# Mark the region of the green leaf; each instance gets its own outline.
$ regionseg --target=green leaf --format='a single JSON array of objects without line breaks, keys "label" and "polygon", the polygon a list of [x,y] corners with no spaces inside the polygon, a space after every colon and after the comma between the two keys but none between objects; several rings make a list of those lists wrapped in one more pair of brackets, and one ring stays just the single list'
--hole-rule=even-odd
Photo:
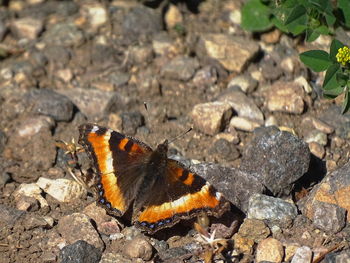
[{"label": "green leaf", "polygon": [[337,72],[338,73],[340,73],[340,65],[338,64],[333,64],[329,66],[326,72],[325,78],[323,84],[323,89],[328,90],[330,90],[335,89],[339,87],[339,85],[336,79]]},{"label": "green leaf", "polygon": [[342,114],[343,114],[347,112],[349,110],[350,106],[349,99],[350,101],[349,92],[348,88],[346,88],[345,92],[345,96],[342,106],[342,112],[341,110]]},{"label": "green leaf", "polygon": [[328,99],[333,99],[337,97],[338,96],[343,93],[344,89],[345,88],[339,87],[338,88],[330,90],[323,90],[323,97],[327,98]]},{"label": "green leaf", "polygon": [[345,47],[344,46],[344,44],[338,40],[336,39],[334,39],[331,44],[330,49],[330,58],[333,62],[337,63],[336,55],[338,52],[339,48]]},{"label": "green leaf", "polygon": [[301,5],[299,5],[294,8],[293,9],[289,15],[286,20],[285,25],[290,32],[294,35],[298,35],[304,31],[306,30],[308,17],[307,16],[307,10]]},{"label": "green leaf", "polygon": [[250,31],[264,31],[270,29],[272,26],[272,24],[269,17],[270,17],[270,11],[268,7],[266,5],[262,4],[260,0],[249,0],[242,8],[242,21],[241,25],[243,29]]},{"label": "green leaf", "polygon": [[320,33],[315,30],[314,30],[310,28],[309,27],[306,31],[306,40],[307,42],[311,42],[317,39],[320,35]]},{"label": "green leaf", "polygon": [[311,51],[307,51],[300,54],[300,59],[305,65],[311,69],[316,72],[320,72],[326,70],[331,64],[331,62],[329,58],[329,54],[327,52],[320,50],[309,50]]},{"label": "green leaf", "polygon": [[341,11],[343,15],[345,24],[348,27],[350,27],[350,1],[348,0],[338,0],[338,7]]},{"label": "green leaf", "polygon": [[343,87],[346,86],[349,79],[349,76],[342,73],[337,73],[336,75],[336,79],[340,87],[341,86]]}]

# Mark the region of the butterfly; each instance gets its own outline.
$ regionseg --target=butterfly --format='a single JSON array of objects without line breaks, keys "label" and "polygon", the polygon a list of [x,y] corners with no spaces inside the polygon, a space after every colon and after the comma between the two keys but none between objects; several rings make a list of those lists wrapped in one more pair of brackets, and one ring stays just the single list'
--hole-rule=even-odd
[{"label": "butterfly", "polygon": [[154,150],[143,142],[110,129],[93,124],[84,124],[79,127],[79,141],[92,161],[92,165],[96,172],[97,178],[95,186],[98,198],[97,203],[106,209],[108,213],[119,217],[123,216],[131,208],[131,220],[133,224],[151,234],[161,229],[175,225],[182,219],[190,219],[202,213],[219,217],[229,209],[229,202],[203,178],[186,168],[180,163],[167,157],[169,143],[167,139]]}]

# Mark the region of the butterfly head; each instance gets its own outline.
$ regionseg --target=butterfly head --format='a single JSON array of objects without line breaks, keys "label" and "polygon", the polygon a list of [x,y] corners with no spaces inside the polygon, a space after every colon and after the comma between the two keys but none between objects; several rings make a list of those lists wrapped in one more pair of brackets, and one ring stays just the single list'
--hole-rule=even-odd
[{"label": "butterfly head", "polygon": [[156,150],[157,152],[162,154],[167,155],[169,142],[167,141],[169,140],[165,140],[164,142],[158,145]]}]

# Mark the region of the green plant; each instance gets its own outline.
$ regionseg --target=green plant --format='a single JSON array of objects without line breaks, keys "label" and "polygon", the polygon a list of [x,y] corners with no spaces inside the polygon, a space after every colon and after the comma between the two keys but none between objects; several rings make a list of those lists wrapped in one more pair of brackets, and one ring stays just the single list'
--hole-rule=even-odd
[{"label": "green plant", "polygon": [[330,48],[330,52],[328,53],[322,50],[312,50],[304,52],[300,54],[300,59],[304,64],[315,72],[319,72],[326,71],[324,81],[322,86],[323,92],[324,97],[333,99],[340,95],[344,93],[344,99],[342,109],[342,113],[348,112],[350,105],[350,59],[350,49],[342,43],[336,39],[332,41]]},{"label": "green plant", "polygon": [[306,39],[308,41],[313,41],[318,38],[321,34],[331,34],[334,27],[341,26],[350,28],[350,0],[338,0],[336,7],[333,7],[331,0],[248,0],[242,8],[242,27],[249,31],[265,31],[275,26],[282,31],[287,33],[291,33],[296,36],[305,33]]}]

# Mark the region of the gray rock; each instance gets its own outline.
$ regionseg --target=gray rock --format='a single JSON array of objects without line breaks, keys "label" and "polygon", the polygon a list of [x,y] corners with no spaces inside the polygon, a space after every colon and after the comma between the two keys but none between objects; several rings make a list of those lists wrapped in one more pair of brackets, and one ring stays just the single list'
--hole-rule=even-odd
[{"label": "gray rock", "polygon": [[44,48],[43,53],[49,62],[54,63],[64,66],[70,61],[71,57],[71,55],[68,49],[62,46],[51,44],[53,45],[49,45]]},{"label": "gray rock", "polygon": [[153,252],[153,248],[149,242],[144,236],[141,235],[131,240],[127,241],[124,247],[124,254],[131,258],[140,258],[146,261],[150,260],[152,256]]},{"label": "gray rock", "polygon": [[3,20],[1,18],[0,21],[0,41],[2,41],[7,31],[7,27]]},{"label": "gray rock", "polygon": [[15,37],[20,38],[18,39],[25,38],[30,40],[34,40],[36,39],[43,29],[43,21],[40,19],[35,18],[31,17],[27,17],[23,18],[17,19],[11,22],[11,30]]},{"label": "gray rock", "polygon": [[6,137],[5,133],[0,130],[0,154],[1,154],[5,147],[7,141],[7,137]]},{"label": "gray rock", "polygon": [[233,143],[231,143],[225,139],[222,139],[222,138],[215,141],[213,146],[209,149],[209,154],[214,155],[214,158],[218,160],[222,160],[231,161],[236,160],[240,155],[239,151]]},{"label": "gray rock", "polygon": [[190,256],[191,254],[191,252],[186,249],[182,247],[175,247],[165,250],[159,252],[159,256],[162,261],[167,263],[174,262],[174,259],[183,257],[187,255]]},{"label": "gray rock", "polygon": [[253,219],[265,220],[269,226],[277,225],[283,227],[290,226],[293,220],[298,214],[296,206],[279,198],[272,197],[261,194],[255,194],[249,198],[249,205],[247,215],[248,218]]},{"label": "gray rock", "polygon": [[232,107],[239,117],[247,118],[248,119],[253,120],[262,124],[263,124],[264,118],[263,114],[252,99],[248,97],[241,91],[234,88],[233,89],[229,89],[224,91],[218,98],[219,101],[222,101],[227,103]]},{"label": "gray rock", "polygon": [[195,128],[205,133],[210,135],[214,135],[224,129],[224,128],[230,119],[232,115],[232,111],[231,107],[228,103],[215,101],[215,102],[204,103],[195,105],[191,113],[191,117],[192,117]]},{"label": "gray rock", "polygon": [[335,128],[335,134],[342,138],[347,139],[349,138],[350,130],[350,112],[348,112],[344,114],[341,113],[341,107],[336,105],[332,105],[327,109],[321,112],[321,114],[319,117],[322,121],[331,126]]},{"label": "gray rock", "polygon": [[68,121],[72,119],[73,113],[73,104],[67,97],[48,89],[40,89],[38,90],[32,90],[28,92],[25,96],[25,98],[30,106],[32,112],[52,117],[56,121]]},{"label": "gray rock", "polygon": [[245,93],[249,93],[254,91],[258,84],[257,80],[256,80],[251,77],[247,75],[238,75],[230,80],[227,87],[229,89],[231,89],[237,86]]},{"label": "gray rock", "polygon": [[104,253],[99,263],[130,263],[134,262],[130,259],[125,258],[124,256],[119,253]]},{"label": "gray rock", "polygon": [[270,57],[269,56],[265,56],[268,58],[265,58],[260,62],[261,72],[265,80],[275,80],[279,78],[282,74],[283,72],[279,65]]},{"label": "gray rock", "polygon": [[75,213],[63,217],[58,221],[57,230],[64,239],[65,239],[67,243],[72,244],[79,240],[83,240],[102,251],[104,247],[104,244],[100,237],[98,233],[91,222],[90,218],[84,214],[80,213]]},{"label": "gray rock", "polygon": [[296,114],[301,114],[304,110],[304,99],[303,101],[304,93],[303,89],[300,85],[293,82],[286,82],[278,81],[273,84],[268,90],[267,94],[266,99],[267,108],[272,112],[277,111]]},{"label": "gray rock", "polygon": [[11,177],[9,173],[4,171],[1,171],[0,174],[0,188],[4,187],[6,183],[7,184],[11,179]]},{"label": "gray rock", "polygon": [[[342,215],[344,212],[338,208],[346,209],[346,221],[349,221],[350,203],[349,195],[350,183],[350,161],[346,165],[326,175],[320,183],[312,189],[307,198],[301,207],[302,213],[312,221],[315,221],[315,215],[317,216],[318,224],[324,229],[328,229],[331,231],[342,228]],[[320,213],[322,213],[322,206],[329,210],[327,214],[327,218],[321,218]],[[335,223],[331,221],[336,219]],[[333,207],[335,206],[340,208]],[[336,224],[334,227],[333,224]]]},{"label": "gray rock", "polygon": [[345,209],[333,204],[325,203],[321,202],[317,202],[314,206],[314,210],[313,221],[314,226],[318,228],[327,232],[333,233],[337,233],[338,232],[344,228],[346,223],[346,211]]},{"label": "gray rock", "polygon": [[325,257],[323,261],[325,263],[346,263],[350,262],[350,250],[348,249],[349,250],[333,253],[328,253]]},{"label": "gray rock", "polygon": [[161,14],[155,10],[150,8],[142,7],[136,7],[126,14],[122,25],[125,38],[129,39],[129,41],[133,41],[137,40],[141,36],[148,36],[158,32],[162,30],[163,24]]},{"label": "gray rock", "polygon": [[259,49],[259,45],[255,42],[246,38],[225,34],[202,34],[199,43],[199,51],[203,50],[206,55],[216,60],[226,69],[230,71],[241,72],[252,58],[256,55]]},{"label": "gray rock", "polygon": [[67,22],[61,22],[63,23],[58,23],[54,25],[46,31],[44,32],[43,37],[43,41],[50,45],[55,45],[67,47],[76,47],[80,45],[85,41],[85,37],[83,32],[75,25],[73,23]]},{"label": "gray rock", "polygon": [[98,249],[92,245],[82,240],[80,240],[70,245],[66,246],[60,251],[59,258],[59,262],[64,263],[97,263],[101,260],[102,252]]},{"label": "gray rock", "polygon": [[262,183],[275,195],[288,195],[293,187],[293,183],[305,174],[308,170],[310,159],[310,153],[307,144],[295,136],[290,133],[278,130],[275,126],[257,128],[254,132],[254,135],[252,140],[244,151],[240,168],[248,173],[252,173],[256,175],[258,180]]},{"label": "gray rock", "polygon": [[196,70],[199,66],[199,63],[197,59],[188,57],[177,57],[173,59],[161,69],[161,76],[165,78],[173,79],[177,80],[188,81],[194,74]]},{"label": "gray rock", "polygon": [[70,89],[59,90],[60,93],[66,96],[73,101],[73,102],[79,109],[83,114],[89,118],[100,117],[112,110],[123,109],[126,104],[126,99],[123,98],[115,92],[111,92],[94,89],[89,89],[76,88]]},{"label": "gray rock", "polygon": [[126,112],[121,114],[122,124],[122,128],[124,133],[130,135],[134,135],[136,132],[137,128],[142,126],[144,123],[144,119],[143,115],[139,112]]},{"label": "gray rock", "polygon": [[247,173],[238,169],[221,166],[217,164],[211,163],[204,163],[200,164],[191,165],[191,169],[198,174],[208,181],[232,203],[245,213],[248,208],[249,197],[257,193],[263,193],[265,188],[257,178],[254,174]]},{"label": "gray rock", "polygon": [[200,88],[201,87],[207,88],[213,85],[217,82],[218,78],[218,73],[215,67],[211,66],[206,66],[201,69],[197,71],[193,78],[193,83],[195,86]]},{"label": "gray rock", "polygon": [[5,206],[7,205],[0,204],[0,226],[1,228],[5,227],[9,227],[9,226],[14,224],[17,220],[25,214],[25,212],[23,211],[18,210],[11,207]]},{"label": "gray rock", "polygon": [[310,263],[312,262],[312,258],[313,254],[311,249],[310,248],[306,246],[301,246],[303,247],[300,247],[296,250],[295,255],[294,255],[292,260],[291,263]]}]

